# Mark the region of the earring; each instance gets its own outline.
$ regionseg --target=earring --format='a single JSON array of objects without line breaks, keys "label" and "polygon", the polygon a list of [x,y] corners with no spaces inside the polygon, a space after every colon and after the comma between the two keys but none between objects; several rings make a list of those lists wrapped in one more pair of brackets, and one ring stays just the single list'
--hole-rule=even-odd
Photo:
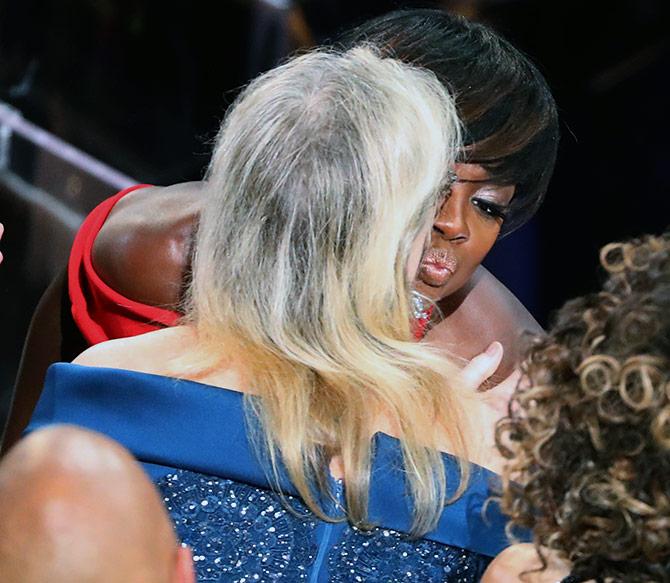
[{"label": "earring", "polygon": [[412,313],[415,319],[419,321],[429,319],[431,311],[431,306],[427,306],[422,295],[418,292],[412,289],[411,295]]}]

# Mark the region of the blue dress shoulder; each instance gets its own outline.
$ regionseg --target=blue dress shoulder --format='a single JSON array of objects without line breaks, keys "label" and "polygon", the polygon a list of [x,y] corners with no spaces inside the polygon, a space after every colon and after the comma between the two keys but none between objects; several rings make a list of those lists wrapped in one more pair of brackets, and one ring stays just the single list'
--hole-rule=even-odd
[{"label": "blue dress shoulder", "polygon": [[[325,522],[312,515],[284,474],[279,477],[281,495],[273,488],[247,434],[242,393],[199,383],[125,370],[57,364],[50,367],[43,392],[27,432],[55,423],[74,424],[101,432],[120,442],[135,455],[157,486],[176,527],[178,536],[192,548],[199,581],[231,582],[377,582],[466,583],[478,581],[491,559],[509,544],[504,531],[506,520],[490,497],[499,484],[498,475],[475,465],[466,493],[444,509],[437,528],[420,539],[408,537],[411,515],[398,440],[382,433],[375,435],[370,489],[369,519],[375,528],[365,532],[343,521]],[[451,455],[443,454],[449,484],[458,482],[458,463]],[[333,481],[332,489],[341,501],[343,497],[343,484]],[[332,515],[337,516],[336,502],[324,502]]]}]

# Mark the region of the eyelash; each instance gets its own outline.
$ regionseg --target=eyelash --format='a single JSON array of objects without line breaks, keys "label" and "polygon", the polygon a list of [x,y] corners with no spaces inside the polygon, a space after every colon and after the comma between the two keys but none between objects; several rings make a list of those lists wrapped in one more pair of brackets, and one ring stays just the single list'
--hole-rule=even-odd
[{"label": "eyelash", "polygon": [[488,219],[505,221],[508,211],[507,207],[485,200],[474,198],[472,202],[482,216]]}]

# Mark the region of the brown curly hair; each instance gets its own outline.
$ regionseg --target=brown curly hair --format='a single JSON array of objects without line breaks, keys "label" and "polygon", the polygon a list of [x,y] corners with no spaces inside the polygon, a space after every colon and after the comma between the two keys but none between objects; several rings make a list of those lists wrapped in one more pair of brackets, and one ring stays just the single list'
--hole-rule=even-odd
[{"label": "brown curly hair", "polygon": [[541,556],[540,546],[554,550],[571,561],[575,577],[631,582],[670,581],[670,232],[660,237],[648,236],[625,243],[608,244],[601,250],[601,262],[608,275],[602,291],[568,302],[557,314],[555,325],[547,336],[534,339],[522,369],[526,382],[521,382],[509,404],[508,416],[498,423],[496,439],[500,450],[508,461],[503,476],[502,508],[511,517],[510,532],[530,528]]}]

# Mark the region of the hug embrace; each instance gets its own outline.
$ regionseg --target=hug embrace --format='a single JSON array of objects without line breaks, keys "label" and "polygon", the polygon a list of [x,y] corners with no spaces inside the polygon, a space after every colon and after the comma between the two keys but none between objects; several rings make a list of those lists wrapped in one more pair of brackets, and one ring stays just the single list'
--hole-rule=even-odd
[{"label": "hug embrace", "polygon": [[[552,481],[562,474],[567,485],[616,449],[601,433],[600,408],[610,405],[610,394],[589,413],[585,406],[591,378],[608,372],[592,366],[612,325],[568,329],[591,353],[572,358],[560,320],[552,336],[545,336],[528,311],[480,264],[497,239],[524,224],[540,206],[554,166],[558,139],[557,109],[542,76],[524,56],[487,28],[438,10],[396,12],[369,22],[343,36],[336,46],[310,51],[257,78],[243,91],[222,122],[205,180],[161,188],[144,184],[121,192],[93,210],[77,236],[66,273],[49,289],[33,323],[2,448],[9,448],[25,430],[38,436],[51,424],[72,424],[109,436],[131,452],[157,487],[180,540],[192,550],[197,578],[202,581],[547,581],[619,577],[618,563],[629,560],[631,578],[668,554],[622,537],[627,520],[607,522],[610,506],[597,505],[628,487],[663,491],[662,482],[618,478],[620,486],[560,490]],[[644,261],[624,245],[619,272],[658,265],[666,239],[650,239]],[[592,527],[555,535],[575,491],[592,505],[579,510]],[[574,401],[587,417],[577,422],[555,401],[576,377]],[[611,526],[628,555],[585,543]],[[648,384],[645,375],[627,394],[635,412]],[[639,454],[647,445],[664,461],[664,446],[641,431]],[[643,355],[656,338],[651,332],[624,349]],[[652,513],[653,503],[630,494],[631,512]],[[613,462],[622,472],[639,470],[623,451]],[[594,323],[600,311],[590,305],[573,317]],[[614,405],[612,423],[628,424],[632,418]],[[660,353],[651,385],[669,369]],[[539,337],[525,357],[523,331]],[[538,546],[510,545],[509,533]],[[546,459],[556,468],[552,479],[543,479]],[[625,283],[613,283],[619,293],[632,293]],[[667,531],[662,515],[654,524]],[[48,319],[61,322],[56,334]],[[662,408],[661,394],[650,398]]]}]

